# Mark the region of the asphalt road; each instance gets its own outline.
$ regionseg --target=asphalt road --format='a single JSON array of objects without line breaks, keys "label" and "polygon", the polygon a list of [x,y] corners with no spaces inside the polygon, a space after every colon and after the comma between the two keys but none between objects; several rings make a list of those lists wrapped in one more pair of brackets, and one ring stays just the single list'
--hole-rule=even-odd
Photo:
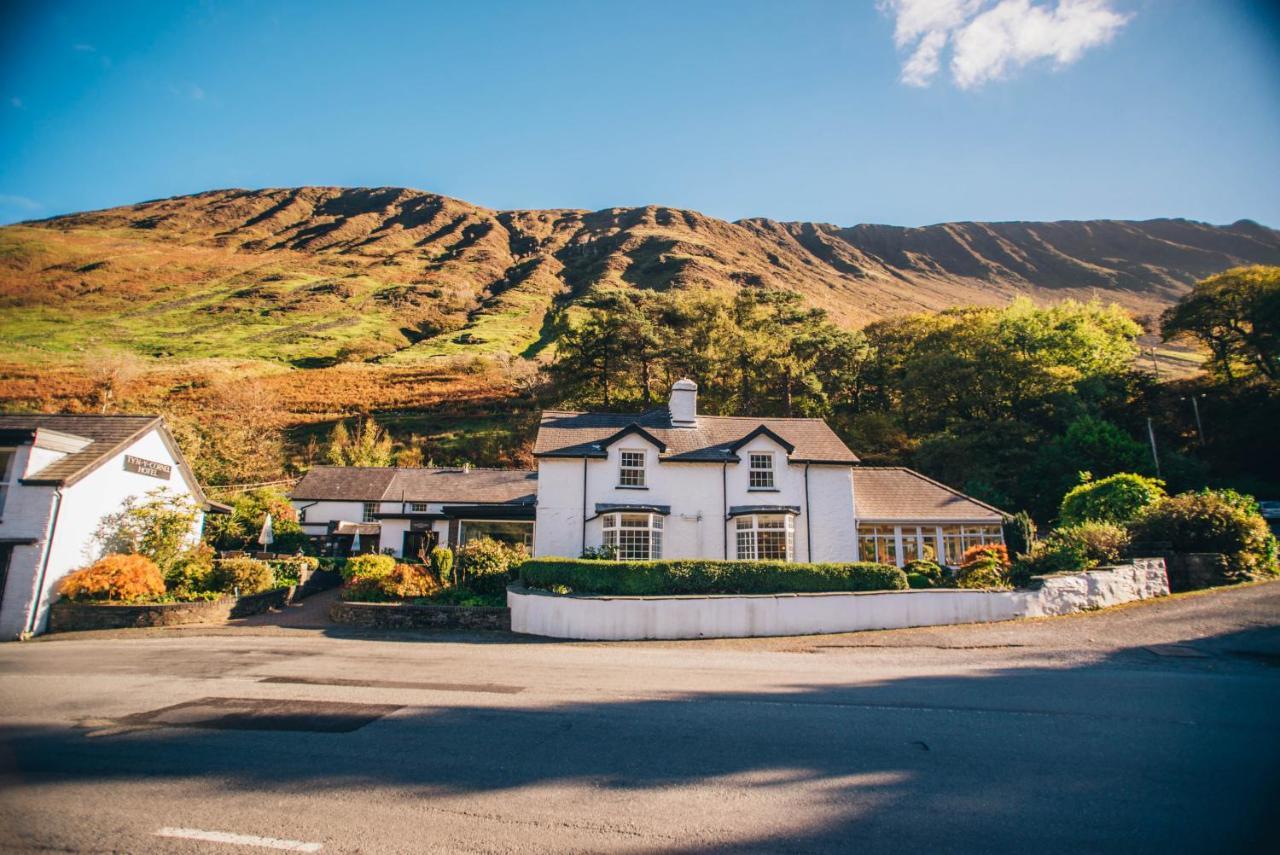
[{"label": "asphalt road", "polygon": [[539,643],[507,636],[409,636],[374,640],[321,630],[256,627],[176,633],[91,635],[0,646],[0,848],[6,851],[239,852],[267,851],[378,852],[756,851],[767,852],[1230,852],[1275,850],[1274,807],[1280,794],[1280,583],[1086,615],[998,625],[767,640],[636,644]]}]

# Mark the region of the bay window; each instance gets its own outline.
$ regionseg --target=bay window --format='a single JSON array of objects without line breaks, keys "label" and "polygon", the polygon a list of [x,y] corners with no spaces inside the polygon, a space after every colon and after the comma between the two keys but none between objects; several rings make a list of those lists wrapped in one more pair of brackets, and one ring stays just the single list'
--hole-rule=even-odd
[{"label": "bay window", "polygon": [[613,549],[619,560],[651,560],[660,558],[662,553],[663,515],[655,513],[611,513],[603,516],[603,545]]},{"label": "bay window", "polygon": [[794,554],[794,517],[788,514],[773,515],[754,514],[736,517],[736,533],[737,555],[738,560],[773,560],[792,561]]}]

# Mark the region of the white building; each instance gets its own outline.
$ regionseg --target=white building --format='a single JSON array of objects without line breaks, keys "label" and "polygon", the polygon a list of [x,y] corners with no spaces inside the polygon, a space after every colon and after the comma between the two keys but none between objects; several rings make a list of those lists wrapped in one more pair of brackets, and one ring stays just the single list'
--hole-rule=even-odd
[{"label": "white building", "polygon": [[539,465],[534,555],[578,556],[585,549],[612,546],[621,558],[636,560],[655,558],[772,559],[813,562],[879,560],[900,565],[921,556],[956,563],[963,548],[978,542],[1002,542],[999,511],[904,468],[866,469],[823,420],[815,419],[718,417],[698,414],[696,384],[684,379],[673,385],[669,406],[633,414],[544,411],[534,450]]},{"label": "white building", "polygon": [[534,539],[534,505],[537,473],[533,471],[465,468],[428,469],[318,466],[307,472],[290,495],[304,531],[313,538],[324,554],[350,554],[358,532],[360,553],[391,551],[396,556],[413,559],[442,543],[454,548],[476,537],[486,536],[531,547]]},{"label": "white building", "polygon": [[[11,640],[44,630],[48,603],[60,579],[98,557],[94,535],[103,517],[118,511],[127,500],[163,487],[177,494],[190,496],[205,511],[211,506],[160,416],[0,414],[0,639]],[[203,511],[193,527],[192,538],[198,538],[203,522]]]}]

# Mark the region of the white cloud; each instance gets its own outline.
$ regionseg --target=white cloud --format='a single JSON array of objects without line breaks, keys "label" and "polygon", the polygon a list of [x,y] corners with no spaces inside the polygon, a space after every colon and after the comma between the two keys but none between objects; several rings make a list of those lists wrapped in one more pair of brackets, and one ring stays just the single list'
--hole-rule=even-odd
[{"label": "white cloud", "polygon": [[1114,0],[1045,0],[881,0],[880,8],[895,20],[894,40],[899,49],[911,49],[904,63],[901,78],[906,85],[928,86],[942,68],[942,54],[948,43],[952,46],[950,69],[954,82],[962,88],[972,88],[997,79],[1038,60],[1053,60],[1057,67],[1064,67],[1078,60],[1089,49],[1110,41],[1131,17],[1113,9]]},{"label": "white cloud", "polygon": [[43,207],[39,202],[24,196],[8,194],[0,194],[0,206],[15,208],[27,211],[36,211]]}]

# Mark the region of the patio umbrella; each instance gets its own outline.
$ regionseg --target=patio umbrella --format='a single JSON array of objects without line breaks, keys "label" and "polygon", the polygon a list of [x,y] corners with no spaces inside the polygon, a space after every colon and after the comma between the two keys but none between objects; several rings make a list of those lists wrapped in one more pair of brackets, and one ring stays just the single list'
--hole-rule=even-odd
[{"label": "patio umbrella", "polygon": [[352,554],[358,554],[360,551],[360,532],[357,526],[353,539],[351,550]]},{"label": "patio umbrella", "polygon": [[271,545],[274,541],[271,513],[267,513],[260,533],[257,540],[259,544],[265,547]]}]

